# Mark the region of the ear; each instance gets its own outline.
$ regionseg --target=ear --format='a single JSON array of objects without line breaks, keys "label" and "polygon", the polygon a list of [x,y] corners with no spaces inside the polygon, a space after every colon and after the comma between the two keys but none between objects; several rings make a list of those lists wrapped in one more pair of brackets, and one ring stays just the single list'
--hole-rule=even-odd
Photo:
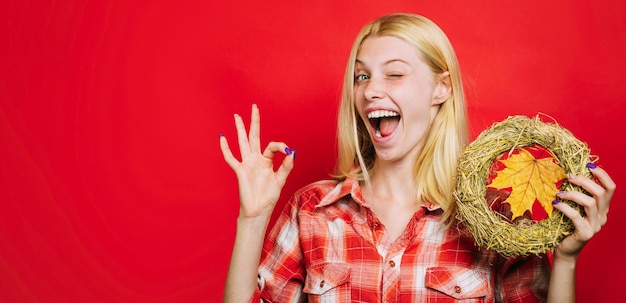
[{"label": "ear", "polygon": [[436,76],[436,85],[434,93],[433,101],[433,105],[440,104],[448,100],[451,95],[452,91],[451,82],[449,71],[446,71]]}]

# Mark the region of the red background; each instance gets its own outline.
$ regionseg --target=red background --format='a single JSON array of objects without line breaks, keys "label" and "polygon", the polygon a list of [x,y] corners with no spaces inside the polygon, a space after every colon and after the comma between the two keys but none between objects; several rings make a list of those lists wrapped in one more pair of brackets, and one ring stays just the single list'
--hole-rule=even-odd
[{"label": "red background", "polygon": [[[403,11],[422,13],[437,22],[451,38],[459,57],[467,91],[473,135],[509,115],[547,113],[589,145],[618,184],[625,184],[624,138],[626,43],[626,2],[620,0],[584,1],[471,1],[269,1],[5,1],[0,6],[0,230],[0,302],[211,302],[220,301],[234,235],[238,206],[236,178],[223,161],[218,146],[218,134],[225,134],[235,146],[233,112],[248,118],[252,102],[261,107],[263,140],[283,140],[298,151],[297,165],[286,185],[284,197],[306,183],[327,177],[334,164],[336,108],[344,66],[355,34],[364,23],[384,13]],[[578,280],[579,302],[608,302],[622,289],[626,262],[622,256],[624,221],[623,194],[618,189],[606,228],[585,249],[579,261]]]}]

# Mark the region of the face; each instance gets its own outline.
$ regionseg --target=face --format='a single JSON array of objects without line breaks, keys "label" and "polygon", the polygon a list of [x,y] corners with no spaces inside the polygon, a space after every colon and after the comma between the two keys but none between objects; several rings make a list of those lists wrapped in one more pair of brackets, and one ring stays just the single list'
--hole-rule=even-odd
[{"label": "face", "polygon": [[389,36],[369,37],[364,40],[357,55],[355,67],[355,82],[354,91],[356,108],[368,131],[376,151],[377,163],[404,161],[413,164],[425,141],[426,135],[441,103],[445,101],[450,93],[448,72],[436,76],[422,59],[415,48],[400,38]]}]

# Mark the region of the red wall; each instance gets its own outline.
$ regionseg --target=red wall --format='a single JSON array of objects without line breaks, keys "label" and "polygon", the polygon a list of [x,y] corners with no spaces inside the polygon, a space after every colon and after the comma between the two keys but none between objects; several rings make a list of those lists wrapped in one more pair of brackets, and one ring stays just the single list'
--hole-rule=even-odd
[{"label": "red wall", "polygon": [[[456,1],[248,1],[101,1],[5,1],[0,6],[0,237],[0,302],[211,302],[220,301],[234,234],[238,205],[235,177],[220,156],[217,134],[224,133],[234,146],[233,112],[248,118],[250,105],[257,102],[262,112],[263,141],[283,140],[298,151],[297,163],[285,189],[285,196],[308,182],[327,177],[334,164],[336,106],[344,67],[353,38],[364,23],[384,13],[400,11],[418,12],[432,18],[447,32],[457,50],[466,83],[473,135],[509,115],[547,113],[587,143],[619,185],[625,183],[624,139],[626,87],[623,75],[626,64],[626,3],[620,0],[582,1]],[[586,248],[581,257],[578,279],[579,302],[608,302],[622,285],[626,264],[620,250],[626,217],[622,192],[618,190],[606,228]]]}]

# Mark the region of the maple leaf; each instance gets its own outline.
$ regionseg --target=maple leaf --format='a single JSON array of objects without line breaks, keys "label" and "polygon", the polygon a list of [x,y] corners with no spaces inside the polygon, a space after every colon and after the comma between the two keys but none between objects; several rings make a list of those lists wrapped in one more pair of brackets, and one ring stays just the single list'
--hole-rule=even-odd
[{"label": "maple leaf", "polygon": [[512,155],[506,159],[498,160],[506,166],[497,172],[496,176],[488,186],[498,189],[511,188],[511,193],[507,199],[503,201],[511,205],[512,219],[523,216],[526,211],[532,212],[533,205],[536,199],[551,218],[553,207],[552,203],[558,190],[556,184],[566,177],[564,170],[558,165],[554,163],[553,158],[547,158],[537,159],[528,151],[520,148],[519,153]]}]

